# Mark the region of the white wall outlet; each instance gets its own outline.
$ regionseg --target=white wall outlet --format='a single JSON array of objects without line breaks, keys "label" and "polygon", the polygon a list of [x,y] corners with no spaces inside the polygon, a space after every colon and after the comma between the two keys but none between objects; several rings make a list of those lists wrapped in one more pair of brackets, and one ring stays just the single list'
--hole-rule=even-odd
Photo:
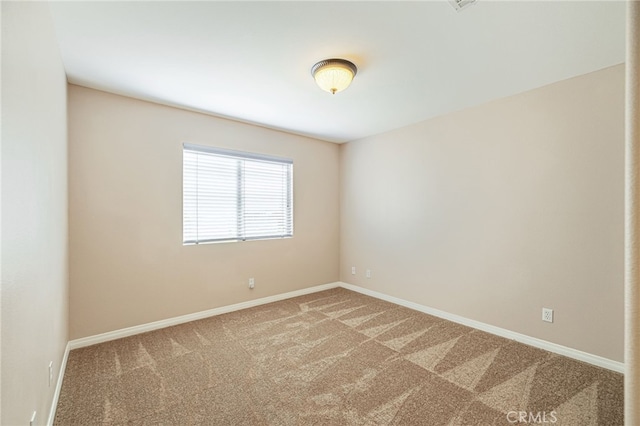
[{"label": "white wall outlet", "polygon": [[29,426],[35,426],[36,416],[36,411],[34,411],[31,417],[29,424]]},{"label": "white wall outlet", "polygon": [[366,271],[366,278],[371,278],[371,271],[372,270],[368,269]]},{"label": "white wall outlet", "polygon": [[553,309],[547,308],[542,308],[542,319],[543,321],[553,323]]},{"label": "white wall outlet", "polygon": [[48,370],[49,388],[52,384],[53,380],[53,361],[50,361],[48,368]]},{"label": "white wall outlet", "polygon": [[254,278],[249,278],[249,288],[252,289],[255,287],[255,282]]},{"label": "white wall outlet", "polygon": [[357,267],[353,266],[351,268],[351,274],[354,275],[356,274],[356,268]]}]

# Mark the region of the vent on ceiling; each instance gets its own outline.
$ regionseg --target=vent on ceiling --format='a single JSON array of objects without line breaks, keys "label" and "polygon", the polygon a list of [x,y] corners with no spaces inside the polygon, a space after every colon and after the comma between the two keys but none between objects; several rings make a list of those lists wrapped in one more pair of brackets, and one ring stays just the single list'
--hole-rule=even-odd
[{"label": "vent on ceiling", "polygon": [[472,5],[476,3],[476,0],[449,0],[450,4],[453,6],[456,11],[460,11],[467,8]]}]

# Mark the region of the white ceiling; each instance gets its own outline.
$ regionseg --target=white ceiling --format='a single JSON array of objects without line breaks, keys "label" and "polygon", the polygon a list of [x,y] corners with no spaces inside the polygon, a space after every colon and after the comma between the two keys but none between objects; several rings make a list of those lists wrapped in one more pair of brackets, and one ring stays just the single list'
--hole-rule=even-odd
[{"label": "white ceiling", "polygon": [[[71,83],[161,103],[196,110],[335,142],[357,139],[624,62],[625,1],[544,1],[532,2],[482,1],[458,13],[447,0],[432,1],[280,2],[261,1],[207,2],[52,2],[51,7],[65,69]],[[350,88],[334,96],[318,89],[309,73],[313,63],[333,56],[353,61],[360,69]]]}]

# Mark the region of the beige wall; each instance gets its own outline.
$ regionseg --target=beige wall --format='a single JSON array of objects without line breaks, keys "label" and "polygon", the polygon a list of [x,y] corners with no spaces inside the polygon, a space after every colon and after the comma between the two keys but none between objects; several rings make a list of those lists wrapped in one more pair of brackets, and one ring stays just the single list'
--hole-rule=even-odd
[{"label": "beige wall", "polygon": [[[36,411],[36,424],[41,425],[46,423],[61,362],[68,337],[67,251],[67,152],[66,79],[56,41],[48,4],[44,2],[2,2],[2,191],[2,263],[1,288],[2,294],[1,317],[2,341],[2,410],[0,424],[5,425],[28,425],[32,412]],[[48,386],[48,365],[51,360],[54,366],[54,383]]]},{"label": "beige wall", "polygon": [[[623,257],[624,69],[620,65],[383,134],[343,145],[341,153],[341,280],[431,307],[622,362],[623,356]],[[542,306],[555,309],[555,322],[551,324],[541,322]],[[364,276],[365,268],[372,269],[372,279]],[[350,266],[357,266],[357,275],[351,275]]]},{"label": "beige wall", "polygon": [[[333,144],[71,85],[69,89],[70,275],[70,338],[78,338],[336,281],[339,273],[339,146]],[[294,238],[286,239],[182,246],[182,145],[186,142],[289,157],[294,159]],[[248,289],[249,277],[255,277],[255,290]]]}]

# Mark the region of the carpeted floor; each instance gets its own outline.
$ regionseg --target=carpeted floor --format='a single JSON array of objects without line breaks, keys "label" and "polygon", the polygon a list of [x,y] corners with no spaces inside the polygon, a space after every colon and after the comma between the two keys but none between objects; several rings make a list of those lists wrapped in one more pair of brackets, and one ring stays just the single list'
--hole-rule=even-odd
[{"label": "carpeted floor", "polygon": [[542,423],[562,425],[623,425],[623,375],[605,370],[344,289],[334,289],[79,349],[70,352],[54,424],[59,425],[193,425],[502,425]]}]

